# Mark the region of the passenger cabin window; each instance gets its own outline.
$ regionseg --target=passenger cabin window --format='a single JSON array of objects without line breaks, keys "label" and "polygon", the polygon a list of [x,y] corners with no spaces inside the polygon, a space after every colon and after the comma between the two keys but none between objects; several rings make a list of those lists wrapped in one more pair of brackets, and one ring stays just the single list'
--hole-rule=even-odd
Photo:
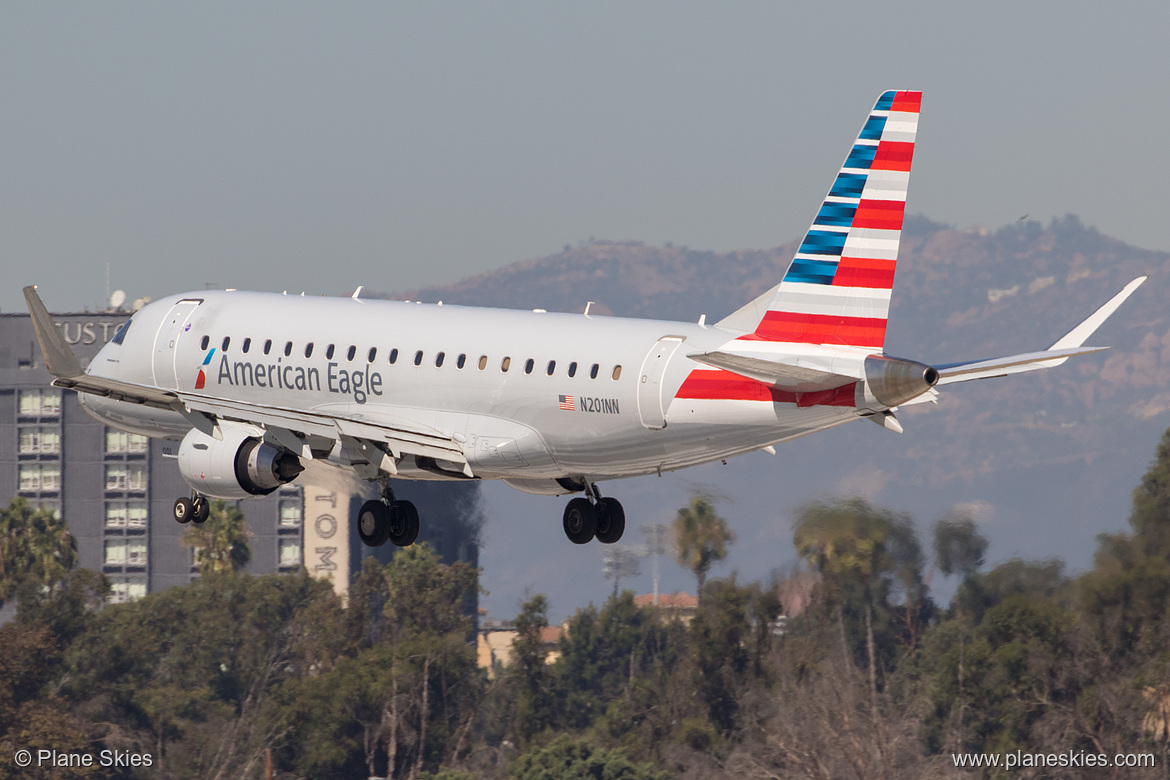
[{"label": "passenger cabin window", "polygon": [[599,364],[593,364],[590,371],[590,379],[596,379],[598,375],[599,371]]},{"label": "passenger cabin window", "polygon": [[398,348],[392,348],[389,354],[389,364],[395,364],[398,356]]},{"label": "passenger cabin window", "polygon": [[481,371],[485,370],[488,362],[488,359],[486,355],[484,355],[479,358],[478,363],[478,369]]},{"label": "passenger cabin window", "polygon": [[418,366],[422,364],[421,363],[423,358],[423,353],[421,350],[416,352],[414,359],[414,365]]},{"label": "passenger cabin window", "polygon": [[556,363],[554,359],[548,363],[546,372],[548,376],[552,376],[554,374]]},{"label": "passenger cabin window", "polygon": [[291,356],[293,345],[291,341],[285,343],[284,354],[286,356]]},{"label": "passenger cabin window", "polygon": [[524,369],[526,374],[531,374],[534,367],[534,360],[530,358],[526,360]]},{"label": "passenger cabin window", "polygon": [[461,369],[464,368],[466,361],[466,354],[460,354],[457,359],[457,368]]},{"label": "passenger cabin window", "polygon": [[568,369],[567,374],[570,378],[574,377],[577,369],[577,364],[575,361],[570,363]]},{"label": "passenger cabin window", "polygon": [[356,347],[352,345],[347,349],[347,360],[350,361],[354,360],[356,353]]},{"label": "passenger cabin window", "polygon": [[[201,340],[201,350],[207,350],[209,343],[209,336],[204,335]],[[117,335],[115,335],[115,342],[117,339]]]},{"label": "passenger cabin window", "polygon": [[245,338],[242,345],[242,353],[248,353],[250,349],[251,342],[251,338]]},{"label": "passenger cabin window", "polygon": [[620,379],[622,368],[620,365],[616,365],[612,372],[612,380],[616,381]]},{"label": "passenger cabin window", "polygon": [[221,347],[221,351],[227,351],[230,343],[230,337],[224,337],[222,341]]},{"label": "passenger cabin window", "polygon": [[370,347],[368,354],[368,362],[372,364],[375,360],[377,355],[377,347]]},{"label": "passenger cabin window", "polygon": [[510,357],[504,357],[501,362],[501,371],[506,373],[509,369],[511,360]]},{"label": "passenger cabin window", "polygon": [[332,360],[335,350],[335,345],[329,344],[326,350],[326,356],[328,360]]},{"label": "passenger cabin window", "polygon": [[304,356],[307,358],[311,357],[314,347],[314,343],[310,342],[305,345]]},{"label": "passenger cabin window", "polygon": [[445,353],[441,351],[436,354],[435,367],[442,367],[445,357]]},{"label": "passenger cabin window", "polygon": [[[118,328],[112,340],[115,343],[121,345],[123,342],[126,334],[130,327],[132,320],[128,320]],[[206,344],[207,338],[205,335],[204,340],[205,343],[203,348],[206,349]]]},{"label": "passenger cabin window", "polygon": [[272,344],[272,341],[269,339],[265,341],[263,349],[263,354],[268,355],[270,352]]}]

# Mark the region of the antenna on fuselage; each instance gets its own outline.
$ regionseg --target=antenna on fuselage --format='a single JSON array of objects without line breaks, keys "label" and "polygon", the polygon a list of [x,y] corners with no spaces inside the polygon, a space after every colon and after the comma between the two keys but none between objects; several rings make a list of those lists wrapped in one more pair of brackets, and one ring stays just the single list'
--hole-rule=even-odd
[{"label": "antenna on fuselage", "polygon": [[584,312],[584,316],[588,317],[589,315],[590,307],[593,305],[594,301],[587,301],[587,303]]},{"label": "antenna on fuselage", "polygon": [[355,300],[359,298],[360,294],[364,287],[364,285],[359,285],[355,290],[351,297]]}]

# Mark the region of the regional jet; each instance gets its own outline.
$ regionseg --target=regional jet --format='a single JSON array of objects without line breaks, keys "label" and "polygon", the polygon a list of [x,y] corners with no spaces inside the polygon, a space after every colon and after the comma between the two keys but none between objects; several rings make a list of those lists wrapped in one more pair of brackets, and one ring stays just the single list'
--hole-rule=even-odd
[{"label": "regional jet", "polygon": [[936,365],[885,355],[884,342],[921,101],[919,91],[888,91],[875,104],[779,284],[718,322],[667,322],[574,314],[369,300],[359,297],[321,298],[229,290],[186,293],[166,297],[137,310],[85,369],[72,354],[33,286],[24,291],[52,384],[77,391],[84,409],[104,424],[165,440],[192,492],[175,500],[173,517],[181,523],[206,521],[209,497],[236,499],[268,494],[295,479],[309,460],[332,464],[376,485],[381,498],[364,502],[357,515],[358,534],[367,545],[411,545],[419,531],[419,516],[412,503],[394,498],[393,480],[501,480],[520,491],[549,496],[576,494],[563,509],[563,531],[576,544],[618,542],[626,525],[622,504],[599,490],[599,483],[681,469],[758,450],[862,418],[899,433],[898,408],[935,400],[941,386],[1051,367],[1101,348],[1083,346],[1088,338],[1146,278],[1135,279],[1085,321],[1045,350],[1005,358]]}]

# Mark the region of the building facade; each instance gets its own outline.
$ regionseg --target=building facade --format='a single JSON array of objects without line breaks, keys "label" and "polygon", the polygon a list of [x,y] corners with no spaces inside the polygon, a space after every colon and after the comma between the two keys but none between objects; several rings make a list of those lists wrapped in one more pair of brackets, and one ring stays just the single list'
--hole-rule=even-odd
[{"label": "building facade", "polygon": [[[192,492],[181,477],[175,458],[164,456],[159,441],[109,428],[84,412],[73,391],[52,388],[28,314],[0,314],[0,499],[20,496],[63,517],[77,542],[80,566],[104,572],[112,583],[111,601],[124,601],[191,580],[196,575],[192,550],[181,542],[185,527],[172,520],[174,499]],[[372,550],[362,545],[350,520],[365,497],[365,487],[340,470],[314,464],[298,480],[268,496],[239,502],[251,535],[249,572],[256,574],[306,569],[312,574],[330,579],[337,591],[343,594],[364,557],[372,555],[388,561],[392,546]],[[415,501],[424,520],[419,541],[429,541],[446,562],[463,560],[478,564],[479,490],[475,484],[425,484],[396,483],[398,496]],[[103,347],[129,315],[115,312],[52,315],[83,366]]]}]

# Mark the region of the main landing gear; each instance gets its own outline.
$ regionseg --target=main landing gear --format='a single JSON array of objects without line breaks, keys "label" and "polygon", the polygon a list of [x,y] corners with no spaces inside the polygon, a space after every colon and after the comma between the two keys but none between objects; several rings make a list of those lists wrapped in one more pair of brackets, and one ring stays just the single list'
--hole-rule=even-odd
[{"label": "main landing gear", "polygon": [[396,500],[387,480],[382,485],[382,499],[366,501],[361,507],[358,514],[358,532],[362,542],[368,546],[377,547],[388,541],[401,548],[412,545],[419,534],[419,514],[414,504],[406,500]]},{"label": "main landing gear", "polygon": [[210,510],[209,500],[204,496],[195,493],[192,497],[181,497],[174,502],[173,509],[174,519],[181,524],[192,522],[199,524],[203,523],[209,518]]},{"label": "main landing gear", "polygon": [[585,544],[595,538],[603,544],[613,544],[621,539],[625,529],[625,514],[621,502],[611,497],[601,497],[596,485],[590,484],[586,491],[587,497],[580,497],[570,500],[565,509],[563,519],[563,526],[568,539],[576,544]]}]

